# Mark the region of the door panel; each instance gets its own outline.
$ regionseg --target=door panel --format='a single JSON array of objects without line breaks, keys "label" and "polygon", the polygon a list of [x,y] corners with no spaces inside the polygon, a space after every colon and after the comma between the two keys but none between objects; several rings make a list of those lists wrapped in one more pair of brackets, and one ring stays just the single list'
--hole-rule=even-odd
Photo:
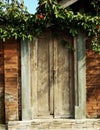
[{"label": "door panel", "polygon": [[[50,93],[49,91],[50,97],[49,96],[50,102],[50,115],[54,115],[54,45],[53,40],[54,39],[50,38],[49,47],[48,52],[49,50],[49,58],[48,56],[49,60],[49,75],[50,75],[49,80],[50,82],[49,81],[50,87]],[[49,36],[50,36],[50,35],[49,34]]]},{"label": "door panel", "polygon": [[48,44],[49,46],[47,39],[43,39],[42,41],[42,37],[40,40],[39,38],[38,44],[39,42],[38,46],[38,50],[37,61],[38,70],[37,68],[37,75],[38,79],[37,84],[37,92],[38,104],[37,102],[38,110],[38,114],[42,115],[50,113],[49,112],[49,86],[50,88],[49,81],[49,59],[48,48]]},{"label": "door panel", "polygon": [[54,86],[54,114],[55,118],[66,118],[71,117],[70,108],[70,80],[71,78],[69,73],[70,71],[70,67],[69,65],[70,61],[69,57],[70,53],[69,55],[69,50],[67,49],[67,45],[62,45],[61,43],[62,39],[55,39],[54,46],[54,64],[55,76],[54,81],[55,79]]},{"label": "door panel", "polygon": [[34,40],[33,47],[31,50],[31,73],[32,89],[32,93],[33,109],[33,117],[38,117],[40,116],[45,117],[49,115],[50,115],[50,71],[49,50],[49,43],[48,43],[49,41],[47,36],[40,36],[42,37],[37,40],[37,39]]}]

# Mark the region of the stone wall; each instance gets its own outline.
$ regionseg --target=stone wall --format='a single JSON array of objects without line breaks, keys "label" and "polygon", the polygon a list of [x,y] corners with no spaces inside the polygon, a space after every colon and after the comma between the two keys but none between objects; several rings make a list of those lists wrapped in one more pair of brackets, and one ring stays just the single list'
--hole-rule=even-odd
[{"label": "stone wall", "polygon": [[86,62],[86,69],[87,75],[86,73],[87,87],[87,116],[90,118],[99,118],[100,116],[100,54],[96,54],[95,52],[88,50],[87,49]]},{"label": "stone wall", "polygon": [[8,123],[8,130],[100,130],[100,120],[91,120],[87,119],[81,120],[65,119],[34,119],[36,120],[29,121],[11,122]]}]

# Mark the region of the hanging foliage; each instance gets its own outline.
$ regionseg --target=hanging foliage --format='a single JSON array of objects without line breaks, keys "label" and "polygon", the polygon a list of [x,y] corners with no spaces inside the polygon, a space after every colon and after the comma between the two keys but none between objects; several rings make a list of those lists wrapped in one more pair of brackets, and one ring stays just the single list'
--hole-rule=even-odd
[{"label": "hanging foliage", "polygon": [[92,42],[91,42],[93,47],[92,47],[96,52],[100,52],[100,40],[98,40],[98,38],[100,34],[100,14],[99,12],[100,10],[98,2],[100,2],[100,0],[94,0],[91,2],[92,6],[96,9],[95,12],[96,12],[95,15],[86,13],[81,11],[75,12],[71,9],[63,9],[61,5],[58,4],[56,0],[40,0],[39,3],[39,5],[35,14],[31,14],[25,9],[27,8],[23,8],[23,4],[18,2],[14,3],[14,2],[10,4],[6,3],[0,3],[0,38],[4,41],[7,39],[14,37],[16,39],[23,39],[23,40],[27,38],[31,40],[32,40],[33,36],[40,36],[41,33],[47,29],[49,29],[53,32],[58,32],[60,31],[66,34],[71,34],[69,35],[75,36],[81,31],[85,32],[85,34],[89,37],[93,38]]}]

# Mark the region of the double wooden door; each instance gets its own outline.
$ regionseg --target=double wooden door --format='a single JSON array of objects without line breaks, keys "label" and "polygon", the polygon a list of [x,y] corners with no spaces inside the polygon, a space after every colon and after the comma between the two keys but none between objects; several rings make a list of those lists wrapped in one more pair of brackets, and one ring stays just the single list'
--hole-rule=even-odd
[{"label": "double wooden door", "polygon": [[[68,50],[68,46],[66,45],[61,44],[63,37],[60,36],[60,38],[52,38],[50,34],[49,35],[48,33],[43,35],[38,39],[34,39],[30,49],[31,54],[31,58],[30,62],[31,66],[31,75],[32,101],[32,108],[33,118],[69,118],[73,117],[74,113],[74,99],[73,76],[73,52],[72,52]],[[66,37],[66,40],[71,44],[72,44],[72,40],[70,38]]]}]

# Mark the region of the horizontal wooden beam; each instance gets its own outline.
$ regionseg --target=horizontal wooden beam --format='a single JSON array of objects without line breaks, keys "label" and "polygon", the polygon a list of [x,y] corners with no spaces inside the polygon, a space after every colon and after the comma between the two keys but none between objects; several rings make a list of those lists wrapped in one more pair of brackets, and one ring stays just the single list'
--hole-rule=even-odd
[{"label": "horizontal wooden beam", "polygon": [[60,4],[65,8],[78,1],[79,0],[63,0],[60,2],[58,3]]}]

